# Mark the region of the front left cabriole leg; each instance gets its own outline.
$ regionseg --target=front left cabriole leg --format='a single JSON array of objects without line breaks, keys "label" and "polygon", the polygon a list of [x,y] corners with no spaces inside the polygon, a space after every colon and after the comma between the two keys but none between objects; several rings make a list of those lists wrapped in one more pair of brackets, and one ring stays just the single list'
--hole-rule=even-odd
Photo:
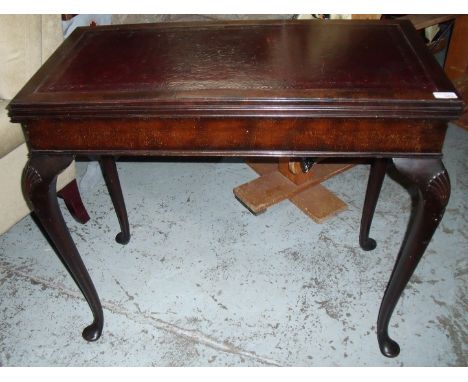
[{"label": "front left cabriole leg", "polygon": [[398,301],[442,218],[450,196],[450,183],[448,173],[440,159],[408,159],[401,158],[392,160],[396,170],[417,189],[416,202],[412,223],[408,228],[382,301],[377,322],[377,333],[380,349],[383,355],[390,357],[396,357],[400,351],[399,345],[388,336],[388,327],[391,316]]},{"label": "front left cabriole leg", "polygon": [[32,154],[23,171],[22,185],[26,199],[30,202],[32,209],[54,245],[59,255],[67,267],[70,274],[82,292],[90,307],[94,317],[94,322],[83,330],[83,337],[89,341],[96,341],[101,335],[104,321],[102,308],[96,291],[91,279],[75,245],[61,213],[57,198],[56,187],[57,176],[62,171],[72,162],[73,157],[68,155],[48,155]]}]

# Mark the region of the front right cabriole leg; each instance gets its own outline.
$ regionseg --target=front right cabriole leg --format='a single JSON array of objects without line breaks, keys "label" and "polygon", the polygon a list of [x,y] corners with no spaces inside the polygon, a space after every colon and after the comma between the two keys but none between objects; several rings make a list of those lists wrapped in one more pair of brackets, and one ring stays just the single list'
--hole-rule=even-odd
[{"label": "front right cabriole leg", "polygon": [[381,303],[377,325],[377,337],[382,354],[388,357],[396,357],[400,351],[399,345],[388,336],[388,325],[395,307],[403,291],[407,284],[441,220],[450,196],[450,183],[448,173],[440,159],[417,159],[399,158],[393,160],[394,169],[410,183],[417,191],[413,218],[408,228],[402,244],[391,276]]}]

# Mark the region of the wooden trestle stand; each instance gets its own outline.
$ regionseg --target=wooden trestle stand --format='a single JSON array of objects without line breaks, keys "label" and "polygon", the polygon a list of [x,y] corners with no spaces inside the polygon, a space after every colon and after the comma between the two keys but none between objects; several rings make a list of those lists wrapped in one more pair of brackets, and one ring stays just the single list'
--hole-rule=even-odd
[{"label": "wooden trestle stand", "polygon": [[353,164],[320,163],[314,164],[308,172],[304,173],[301,168],[300,161],[289,158],[250,158],[245,161],[250,167],[260,175],[258,178],[234,188],[233,192],[237,199],[254,214],[265,212],[267,208],[284,200],[288,199],[313,220],[317,223],[321,223],[340,212],[346,210],[347,205],[320,183],[350,168]]}]

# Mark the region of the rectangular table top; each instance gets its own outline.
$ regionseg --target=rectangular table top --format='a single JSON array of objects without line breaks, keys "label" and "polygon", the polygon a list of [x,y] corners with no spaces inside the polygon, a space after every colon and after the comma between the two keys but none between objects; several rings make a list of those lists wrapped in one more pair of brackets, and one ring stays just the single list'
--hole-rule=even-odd
[{"label": "rectangular table top", "polygon": [[10,103],[9,110],[13,121],[20,122],[41,118],[77,117],[82,118],[107,117],[287,117],[359,117],[452,119],[458,116],[462,108],[462,100],[409,21],[281,21],[201,23],[147,24],[78,28],[59,48]]}]

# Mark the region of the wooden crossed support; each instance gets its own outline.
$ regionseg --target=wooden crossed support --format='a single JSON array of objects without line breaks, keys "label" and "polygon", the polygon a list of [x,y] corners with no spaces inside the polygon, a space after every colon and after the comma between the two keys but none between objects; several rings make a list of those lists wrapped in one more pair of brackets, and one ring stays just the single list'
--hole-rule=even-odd
[{"label": "wooden crossed support", "polygon": [[313,165],[309,172],[304,173],[301,168],[300,161],[288,158],[274,159],[257,158],[245,160],[247,164],[261,176],[233,189],[235,197],[254,214],[259,214],[265,211],[269,207],[282,201],[288,199],[307,215],[317,223],[321,223],[347,208],[345,203],[321,184],[325,180],[350,168],[353,164],[320,163]]}]

